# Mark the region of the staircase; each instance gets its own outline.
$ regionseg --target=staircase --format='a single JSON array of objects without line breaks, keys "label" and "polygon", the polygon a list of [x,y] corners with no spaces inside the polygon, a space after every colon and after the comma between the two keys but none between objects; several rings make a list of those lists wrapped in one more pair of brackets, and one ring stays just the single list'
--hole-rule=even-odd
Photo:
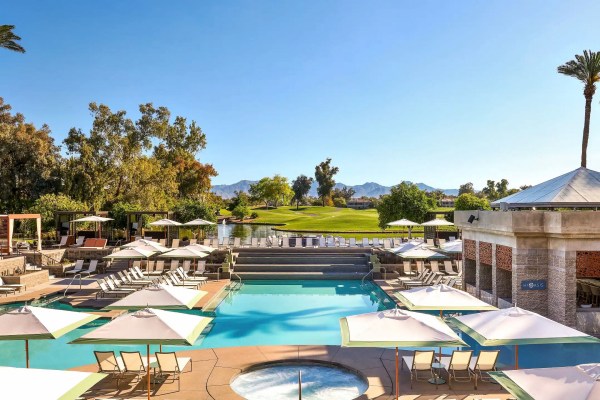
[{"label": "staircase", "polygon": [[235,250],[239,253],[235,266],[235,273],[243,280],[275,280],[279,279],[300,280],[326,279],[333,280],[341,280],[360,279],[369,272],[368,255],[364,250],[360,249],[320,248],[316,249],[306,248],[239,248]]}]

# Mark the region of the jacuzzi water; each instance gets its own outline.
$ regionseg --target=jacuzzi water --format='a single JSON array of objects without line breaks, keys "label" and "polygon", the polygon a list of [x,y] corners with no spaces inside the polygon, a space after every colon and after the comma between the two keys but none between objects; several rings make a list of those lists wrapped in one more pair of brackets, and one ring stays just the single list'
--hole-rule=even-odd
[{"label": "jacuzzi water", "polygon": [[299,371],[301,371],[302,389],[302,400],[349,400],[354,399],[367,391],[368,385],[364,378],[348,369],[320,363],[279,363],[262,367],[239,375],[231,384],[231,388],[241,396],[249,400],[297,400],[299,396]]}]

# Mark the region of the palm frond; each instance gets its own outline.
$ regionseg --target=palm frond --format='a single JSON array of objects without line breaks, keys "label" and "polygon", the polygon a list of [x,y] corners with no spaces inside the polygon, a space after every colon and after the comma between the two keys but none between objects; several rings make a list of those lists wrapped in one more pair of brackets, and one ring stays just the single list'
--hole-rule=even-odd
[{"label": "palm frond", "polygon": [[567,62],[557,68],[557,72],[569,76],[574,77],[581,81],[587,85],[592,85],[599,81],[600,81],[600,52],[594,52],[590,50],[584,50],[582,55],[575,55],[575,59]]},{"label": "palm frond", "polygon": [[0,25],[0,47],[4,48],[21,53],[25,53],[25,49],[20,45],[16,42],[22,39],[11,31],[16,27],[13,25]]}]

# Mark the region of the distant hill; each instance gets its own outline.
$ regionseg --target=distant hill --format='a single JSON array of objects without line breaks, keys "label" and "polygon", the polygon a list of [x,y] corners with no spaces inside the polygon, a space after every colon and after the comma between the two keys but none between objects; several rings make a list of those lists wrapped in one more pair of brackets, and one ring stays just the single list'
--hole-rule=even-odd
[{"label": "distant hill", "polygon": [[[363,184],[352,186],[337,182],[335,187],[340,189],[345,186],[349,186],[355,190],[354,198],[359,198],[363,196],[372,197],[378,197],[382,195],[389,194],[391,187],[387,186],[384,186],[374,182],[367,182]],[[236,183],[228,185],[214,185],[211,189],[212,192],[224,198],[231,198],[235,196],[234,191],[243,191],[248,192],[250,185],[258,181],[246,180],[242,180]],[[437,189],[423,183],[415,183],[421,190],[432,191],[437,190]],[[441,189],[447,195],[455,196],[458,195],[458,189]],[[311,188],[308,195],[315,197],[317,196],[317,184],[315,183]]]}]

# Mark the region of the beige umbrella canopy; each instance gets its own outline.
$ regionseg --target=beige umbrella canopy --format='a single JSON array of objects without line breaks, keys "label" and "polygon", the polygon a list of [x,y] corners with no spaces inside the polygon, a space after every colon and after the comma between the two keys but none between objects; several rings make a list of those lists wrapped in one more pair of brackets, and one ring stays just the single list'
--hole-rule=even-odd
[{"label": "beige umbrella canopy", "polygon": [[191,245],[171,250],[158,256],[164,258],[172,258],[191,259],[204,258],[208,256],[208,253],[202,252]]},{"label": "beige umbrella canopy", "polygon": [[513,395],[521,400],[589,400],[600,399],[600,364],[583,364],[576,366],[515,370],[492,372],[489,375]]},{"label": "beige umbrella canopy", "polygon": [[28,369],[9,367],[0,367],[0,397],[4,399],[32,399],[41,400],[45,399],[68,400],[75,400],[98,382],[106,377],[106,374],[72,371],[68,371],[41,369]]},{"label": "beige umbrella canopy", "polygon": [[420,224],[409,220],[407,219],[399,219],[401,220],[394,221],[387,224],[385,225],[390,226],[404,226],[408,227],[409,230],[408,234],[409,240],[411,237],[411,232],[412,226],[419,226]]},{"label": "beige umbrella canopy", "polygon": [[600,339],[591,336],[527,310],[515,307],[473,314],[450,318],[449,321],[459,329],[475,339],[481,346],[515,345],[515,368],[518,369],[518,346],[522,344],[586,343],[600,343]]},{"label": "beige umbrella canopy", "polygon": [[[173,345],[193,345],[204,329],[213,320],[211,318],[150,308],[145,309],[121,316],[71,342],[73,344],[111,344],[118,345],[145,344],[147,348],[147,361],[150,366],[150,344]],[[150,399],[150,368],[147,368],[147,381],[148,399]]]},{"label": "beige umbrella canopy", "polygon": [[342,342],[342,347],[379,347],[396,348],[396,371],[395,375],[396,383],[396,400],[399,396],[398,377],[398,366],[399,362],[398,347],[446,347],[467,346],[443,320],[435,316],[422,313],[393,309],[384,311],[355,315],[340,319]]},{"label": "beige umbrella canopy", "polygon": [[152,247],[148,246],[141,246],[139,247],[126,248],[110,254],[104,257],[106,259],[145,259],[159,252]]},{"label": "beige umbrella canopy", "polygon": [[190,248],[191,248],[198,251],[207,253],[211,253],[215,251],[216,249],[210,246],[208,246],[200,244],[192,244],[185,247]]},{"label": "beige umbrella canopy", "polygon": [[194,220],[193,220],[183,224],[184,225],[189,226],[193,226],[212,225],[216,225],[216,223],[208,221],[199,218]]},{"label": "beige umbrella canopy", "polygon": [[134,241],[133,241],[122,246],[122,248],[129,248],[140,247],[151,248],[161,253],[170,250],[170,248],[164,246],[155,241],[144,239],[139,239]]},{"label": "beige umbrella canopy", "polygon": [[164,309],[191,309],[203,297],[208,294],[207,292],[179,287],[160,285],[151,286],[132,293],[121,299],[105,307],[107,310],[120,309],[130,310],[143,309],[149,307]]},{"label": "beige umbrella canopy", "polygon": [[103,217],[99,216],[91,215],[93,216],[86,216],[72,221],[70,221],[74,223],[77,222],[93,222],[97,224],[96,230],[99,234],[100,235],[102,223],[105,222],[113,220],[112,218]]},{"label": "beige umbrella canopy", "polygon": [[497,308],[475,297],[464,291],[443,284],[425,287],[419,287],[394,293],[395,295],[405,306],[411,310],[440,310],[441,313],[444,310],[460,311],[475,310],[481,311],[486,310],[496,310]]},{"label": "beige umbrella canopy", "polygon": [[167,244],[169,243],[168,238],[170,237],[169,233],[170,227],[174,226],[177,227],[182,226],[182,224],[176,221],[175,221],[168,219],[160,219],[149,224],[149,225],[154,226],[161,226],[166,227],[166,230]]},{"label": "beige umbrella canopy", "polygon": [[0,315],[0,340],[25,340],[26,367],[29,368],[29,340],[50,339],[55,339],[98,318],[100,316],[81,312],[76,312],[29,306],[24,306]]}]

